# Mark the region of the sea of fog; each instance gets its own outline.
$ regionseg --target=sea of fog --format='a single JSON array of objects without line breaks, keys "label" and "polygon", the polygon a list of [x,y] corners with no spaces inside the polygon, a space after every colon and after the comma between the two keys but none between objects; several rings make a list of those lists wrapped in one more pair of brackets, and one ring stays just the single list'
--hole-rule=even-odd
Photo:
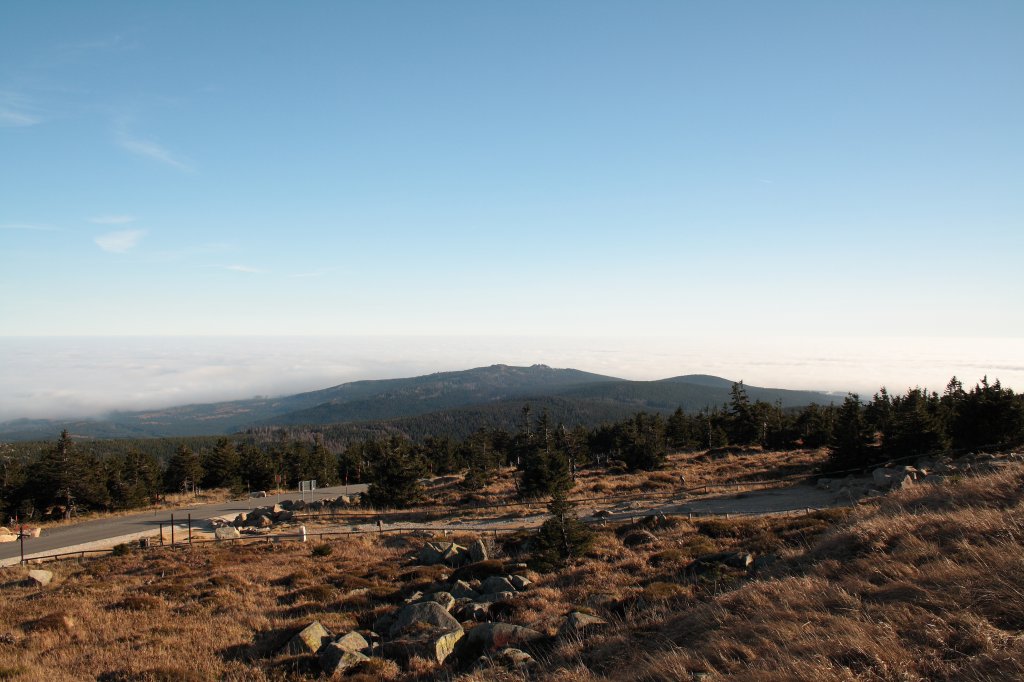
[{"label": "sea of fog", "polygon": [[181,404],[285,394],[328,387],[352,380],[401,377],[496,364],[566,366],[637,381],[687,374],[711,374],[760,386],[873,394],[882,384],[897,392],[918,385],[941,392],[952,374],[970,385],[985,375],[1019,391],[1024,389],[1024,339],[932,338],[851,339],[847,338],[653,338],[403,337],[0,337],[0,421],[16,418],[62,418],[100,415],[114,409],[146,409]]}]

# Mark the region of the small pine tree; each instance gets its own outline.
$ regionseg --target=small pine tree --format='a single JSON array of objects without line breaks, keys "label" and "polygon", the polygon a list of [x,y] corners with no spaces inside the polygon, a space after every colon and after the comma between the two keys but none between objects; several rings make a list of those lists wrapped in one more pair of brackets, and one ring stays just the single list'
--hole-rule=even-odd
[{"label": "small pine tree", "polygon": [[593,532],[577,518],[575,504],[569,501],[563,491],[555,491],[548,506],[549,517],[540,528],[532,540],[532,565],[536,570],[543,571],[553,570],[563,566],[568,562],[583,555],[593,542]]}]

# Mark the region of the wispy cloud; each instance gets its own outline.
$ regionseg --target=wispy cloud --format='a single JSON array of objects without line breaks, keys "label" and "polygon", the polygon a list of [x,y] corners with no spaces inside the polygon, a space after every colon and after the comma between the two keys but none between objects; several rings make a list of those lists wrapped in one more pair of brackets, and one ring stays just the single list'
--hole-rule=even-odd
[{"label": "wispy cloud", "polygon": [[115,225],[128,224],[136,221],[138,219],[134,216],[128,215],[101,215],[89,219],[89,222],[96,224],[107,225]]},{"label": "wispy cloud", "polygon": [[42,118],[36,112],[27,97],[14,92],[0,91],[0,127],[26,127],[36,125],[42,122]]},{"label": "wispy cloud", "polygon": [[184,172],[190,172],[194,170],[191,165],[155,141],[138,137],[121,130],[116,133],[115,138],[118,145],[129,152],[164,164]]},{"label": "wispy cloud", "polygon": [[125,253],[134,248],[146,233],[146,230],[124,230],[107,233],[94,238],[95,243],[103,250],[112,253]]},{"label": "wispy cloud", "polygon": [[14,230],[37,231],[56,231],[57,228],[47,225],[20,223],[8,223],[6,224],[0,224],[0,230]]},{"label": "wispy cloud", "polygon": [[235,264],[237,265],[231,265],[223,266],[223,268],[229,270],[239,272],[257,274],[261,274],[265,272],[260,269],[249,266]]}]

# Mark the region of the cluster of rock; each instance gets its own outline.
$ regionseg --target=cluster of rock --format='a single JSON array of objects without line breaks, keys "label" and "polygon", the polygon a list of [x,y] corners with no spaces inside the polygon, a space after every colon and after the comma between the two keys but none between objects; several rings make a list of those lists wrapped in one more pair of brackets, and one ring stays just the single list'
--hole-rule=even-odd
[{"label": "cluster of rock", "polygon": [[335,498],[327,498],[309,502],[302,500],[296,501],[284,500],[272,506],[259,507],[250,511],[238,514],[233,521],[214,520],[214,527],[229,525],[238,528],[268,529],[277,524],[293,520],[296,514],[318,513],[347,507],[359,504],[359,495],[352,496],[342,495]]},{"label": "cluster of rock", "polygon": [[422,565],[428,566],[442,564],[453,567],[457,567],[467,564],[488,560],[489,554],[486,544],[482,540],[478,539],[464,547],[453,542],[427,542],[416,556],[416,561]]},{"label": "cluster of rock", "polygon": [[292,655],[315,654],[324,673],[328,675],[335,675],[356,667],[369,661],[373,651],[370,642],[358,632],[351,631],[336,637],[319,622],[313,621],[291,637],[281,651],[282,654]]},{"label": "cluster of rock", "polygon": [[[349,632],[336,636],[318,622],[312,622],[291,637],[280,653],[290,655],[315,654],[324,674],[334,675],[356,669],[376,656],[407,664],[414,656],[442,664],[456,660],[461,667],[480,669],[501,666],[529,674],[538,664],[527,650],[553,641],[542,632],[512,623],[491,621],[492,611],[498,604],[507,604],[529,588],[531,581],[521,573],[526,570],[525,564],[504,563],[490,559],[486,544],[478,540],[466,547],[453,543],[428,542],[415,556],[419,563],[430,565],[446,564],[461,567],[454,574],[409,595],[400,606],[378,617],[372,625],[372,631]],[[575,612],[568,615],[555,637],[579,637],[607,625],[606,621],[590,614]]]}]

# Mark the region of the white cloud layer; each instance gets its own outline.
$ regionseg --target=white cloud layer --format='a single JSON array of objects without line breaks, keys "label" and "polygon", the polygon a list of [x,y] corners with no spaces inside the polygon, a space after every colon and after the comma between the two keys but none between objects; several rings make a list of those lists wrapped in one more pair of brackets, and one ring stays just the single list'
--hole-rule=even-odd
[{"label": "white cloud layer", "polygon": [[712,374],[758,386],[859,392],[866,399],[884,384],[894,392],[918,385],[941,392],[952,374],[970,386],[984,375],[1018,391],[1024,389],[1024,358],[1020,339],[913,338],[873,339],[798,338],[765,340],[484,337],[23,337],[0,337],[0,419],[91,416],[115,409],[139,409],[314,390],[353,380],[401,377],[501,363],[519,365],[542,363],[557,367],[570,367],[627,379],[656,379],[693,373]]},{"label": "white cloud layer", "polygon": [[94,238],[95,243],[103,250],[112,253],[125,253],[135,248],[146,232],[145,230],[124,230],[107,233]]}]

